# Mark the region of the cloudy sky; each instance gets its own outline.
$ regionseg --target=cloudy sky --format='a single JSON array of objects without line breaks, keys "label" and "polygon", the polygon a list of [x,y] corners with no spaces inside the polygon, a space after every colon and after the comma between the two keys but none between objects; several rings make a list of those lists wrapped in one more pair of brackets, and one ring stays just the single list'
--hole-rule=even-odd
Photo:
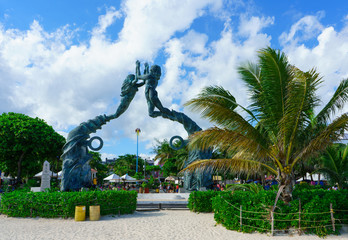
[{"label": "cloudy sky", "polygon": [[[246,61],[256,61],[257,50],[269,46],[284,51],[292,64],[305,71],[315,67],[325,80],[319,91],[324,103],[328,100],[341,80],[348,77],[348,4],[346,0],[291,0],[282,1],[276,0],[259,1],[235,0],[57,0],[0,0],[0,112],[18,112],[43,119],[64,137],[73,128],[82,122],[101,114],[110,114],[116,111],[120,100],[121,85],[126,76],[135,71],[135,61],[147,62],[160,65],[163,73],[157,91],[164,106],[187,114],[204,129],[211,125],[183,107],[185,102],[198,94],[205,85],[221,85],[230,91],[241,105],[248,106],[248,96],[235,68]],[[140,128],[139,153],[150,156],[155,139],[169,139],[175,135],[188,136],[181,125],[166,119],[148,117],[144,88],[140,88],[126,113],[104,126],[97,134],[104,139],[103,157],[112,157],[128,153],[136,155],[136,128]],[[348,111],[347,105],[343,112]]]}]

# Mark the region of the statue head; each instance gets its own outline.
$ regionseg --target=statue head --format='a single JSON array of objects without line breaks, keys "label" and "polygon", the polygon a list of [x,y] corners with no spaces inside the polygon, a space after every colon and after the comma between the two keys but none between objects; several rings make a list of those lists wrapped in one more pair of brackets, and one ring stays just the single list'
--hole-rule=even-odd
[{"label": "statue head", "polygon": [[159,79],[161,75],[161,70],[160,66],[156,65],[152,65],[150,69],[150,73],[155,76],[155,77]]}]

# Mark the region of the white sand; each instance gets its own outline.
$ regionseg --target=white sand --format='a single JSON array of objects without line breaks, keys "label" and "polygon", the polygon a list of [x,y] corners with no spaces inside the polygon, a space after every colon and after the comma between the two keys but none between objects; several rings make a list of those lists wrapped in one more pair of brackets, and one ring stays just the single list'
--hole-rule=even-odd
[{"label": "white sand", "polygon": [[[186,210],[164,210],[166,211],[136,212],[132,215],[112,216],[102,216],[100,221],[92,221],[76,222],[72,219],[49,219],[37,218],[33,219],[27,218],[8,218],[4,215],[0,215],[0,240],[10,240],[23,239],[27,240],[34,239],[50,239],[59,240],[64,239],[68,240],[72,239],[79,240],[110,240],[114,239],[127,240],[149,239],[150,240],[168,240],[172,239],[189,240],[217,240],[221,239],[238,240],[260,240],[264,239],[271,240],[276,240],[297,239],[306,240],[323,239],[316,236],[310,235],[277,236],[271,237],[265,234],[245,234],[228,230],[219,225],[215,227],[215,222],[212,213],[204,214],[205,213],[198,214],[190,212]],[[330,236],[324,239],[348,239],[348,232],[340,236]]]}]

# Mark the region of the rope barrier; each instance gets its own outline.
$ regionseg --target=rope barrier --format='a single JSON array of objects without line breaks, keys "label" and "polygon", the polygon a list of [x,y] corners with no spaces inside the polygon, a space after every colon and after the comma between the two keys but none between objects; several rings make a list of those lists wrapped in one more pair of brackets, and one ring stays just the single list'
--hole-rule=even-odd
[{"label": "rope barrier", "polygon": [[[243,227],[249,227],[255,229],[259,229],[267,231],[271,231],[272,237],[276,231],[277,232],[287,230],[287,231],[292,230],[301,232],[303,230],[316,228],[331,227],[335,232],[335,226],[342,226],[343,224],[336,223],[337,221],[342,222],[347,221],[348,219],[344,218],[345,219],[337,219],[333,218],[333,213],[338,212],[347,212],[348,210],[338,210],[332,209],[332,204],[330,204],[330,211],[326,212],[315,213],[305,212],[301,212],[301,209],[299,209],[299,212],[291,213],[277,213],[273,211],[265,212],[258,212],[243,210],[242,205],[238,208],[228,201],[221,196],[222,201],[223,199],[228,205],[232,207],[236,210],[239,211],[239,215],[232,213],[232,217],[233,216],[240,219],[240,231]],[[293,228],[289,229],[279,230],[274,229],[274,222],[299,222],[298,228]],[[271,220],[271,229],[267,229],[259,227],[248,225],[243,223],[242,219],[252,221],[262,221],[269,224]],[[267,216],[271,215],[270,219],[262,219],[247,217],[243,217],[243,213],[260,214],[267,214]],[[315,215],[322,215],[326,213],[327,219],[317,220],[306,220],[302,219],[306,216]],[[328,223],[331,221],[333,225],[323,225],[315,226],[311,227],[301,226],[300,222],[307,223]],[[298,215],[298,218],[294,219],[276,219],[273,214],[284,215]],[[330,218],[328,214],[331,214],[331,220]]]}]

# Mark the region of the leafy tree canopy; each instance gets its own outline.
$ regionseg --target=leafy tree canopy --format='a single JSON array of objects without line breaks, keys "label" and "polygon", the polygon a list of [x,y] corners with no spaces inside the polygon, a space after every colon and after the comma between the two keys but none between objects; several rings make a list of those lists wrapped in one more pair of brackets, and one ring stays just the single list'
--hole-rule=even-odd
[{"label": "leafy tree canopy", "polygon": [[62,148],[65,143],[65,138],[59,134],[43,120],[38,118],[32,118],[23,114],[10,112],[0,115],[0,169],[8,173],[12,176],[17,176],[17,182],[21,181],[22,176],[30,177],[42,170],[42,165],[45,160],[49,161],[51,164],[56,162],[59,157],[62,153]]},{"label": "leafy tree canopy", "polygon": [[[118,157],[115,163],[114,168],[114,173],[120,176],[121,176],[128,173],[129,176],[134,176],[136,172],[136,155],[126,154],[127,155],[122,155]],[[140,157],[138,157],[138,172],[143,172],[143,166],[145,161]]]}]

